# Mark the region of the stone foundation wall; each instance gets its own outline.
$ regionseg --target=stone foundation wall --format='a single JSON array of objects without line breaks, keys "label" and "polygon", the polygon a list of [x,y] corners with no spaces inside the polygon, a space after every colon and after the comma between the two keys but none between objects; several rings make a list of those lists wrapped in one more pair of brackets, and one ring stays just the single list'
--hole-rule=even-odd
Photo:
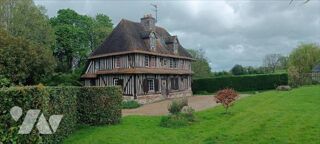
[{"label": "stone foundation wall", "polygon": [[[171,99],[185,97],[189,97],[193,95],[191,90],[185,90],[187,91],[171,92],[170,92],[168,96],[164,96],[161,94],[154,94],[138,96],[136,100],[138,103],[143,104],[151,103],[159,101],[166,99]],[[132,99],[133,101],[133,96]],[[124,99],[126,99],[125,97]]]},{"label": "stone foundation wall", "polygon": [[134,97],[132,96],[123,96],[123,101],[129,101],[134,100]]}]

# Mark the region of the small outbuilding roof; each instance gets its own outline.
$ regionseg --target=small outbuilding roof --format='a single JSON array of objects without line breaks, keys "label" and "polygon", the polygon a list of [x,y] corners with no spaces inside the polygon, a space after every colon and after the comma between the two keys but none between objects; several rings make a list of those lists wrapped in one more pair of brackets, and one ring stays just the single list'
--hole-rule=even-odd
[{"label": "small outbuilding roof", "polygon": [[313,69],[312,72],[316,73],[320,73],[320,64],[316,65]]}]

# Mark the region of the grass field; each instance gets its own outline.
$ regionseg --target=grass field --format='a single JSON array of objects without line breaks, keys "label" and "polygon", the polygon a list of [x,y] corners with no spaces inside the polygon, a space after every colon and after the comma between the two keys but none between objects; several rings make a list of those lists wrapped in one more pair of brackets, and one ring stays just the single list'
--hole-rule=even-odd
[{"label": "grass field", "polygon": [[221,106],[204,111],[195,113],[198,117],[198,122],[194,123],[193,125],[177,129],[163,128],[159,126],[160,121],[160,117],[154,116],[132,116],[124,117],[121,124],[113,126],[89,127],[82,127],[65,141],[65,143],[105,143],[128,144],[132,143],[139,144],[147,143],[151,144],[155,143],[160,144],[172,144],[176,143],[183,144],[237,143],[263,143],[267,144],[274,143],[320,143],[320,86],[311,86],[297,89],[287,92],[270,91],[261,93],[239,100],[230,110],[231,114],[226,115],[221,113],[224,112]]}]

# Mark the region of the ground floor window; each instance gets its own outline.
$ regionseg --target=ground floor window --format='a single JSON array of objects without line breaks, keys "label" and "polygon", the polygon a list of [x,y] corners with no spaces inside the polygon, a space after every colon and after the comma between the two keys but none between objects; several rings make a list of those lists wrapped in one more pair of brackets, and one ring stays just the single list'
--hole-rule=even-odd
[{"label": "ground floor window", "polygon": [[95,79],[90,79],[90,86],[95,86],[96,84]]},{"label": "ground floor window", "polygon": [[116,86],[118,85],[123,86],[123,80],[118,78],[114,78],[113,81],[113,85]]},{"label": "ground floor window", "polygon": [[154,83],[154,79],[148,79],[148,90],[150,91],[154,91],[155,89]]},{"label": "ground floor window", "polygon": [[176,90],[180,89],[179,88],[179,79],[177,78],[171,78],[171,89]]},{"label": "ground floor window", "polygon": [[159,90],[159,81],[158,79],[148,78],[150,79],[145,79],[144,78],[142,87],[144,92],[147,93],[150,91],[151,92],[158,92]]}]

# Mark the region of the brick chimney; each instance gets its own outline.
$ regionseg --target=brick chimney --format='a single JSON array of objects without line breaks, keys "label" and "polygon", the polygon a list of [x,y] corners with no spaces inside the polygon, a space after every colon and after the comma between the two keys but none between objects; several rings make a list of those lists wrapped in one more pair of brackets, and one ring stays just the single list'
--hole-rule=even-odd
[{"label": "brick chimney", "polygon": [[153,18],[151,14],[147,14],[142,18],[141,19],[141,23],[145,29],[145,30],[149,31],[150,30],[154,30],[155,26],[155,22],[156,22],[155,18]]}]

